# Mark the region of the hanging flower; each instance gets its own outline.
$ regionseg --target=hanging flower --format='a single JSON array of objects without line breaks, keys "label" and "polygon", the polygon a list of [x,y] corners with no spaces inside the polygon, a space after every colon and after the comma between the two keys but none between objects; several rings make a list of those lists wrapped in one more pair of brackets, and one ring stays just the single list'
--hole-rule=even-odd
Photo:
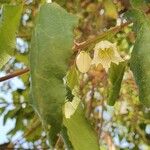
[{"label": "hanging flower", "polygon": [[83,51],[81,51],[78,55],[76,59],[76,64],[78,69],[81,73],[85,73],[89,70],[91,63],[92,60],[87,52]]},{"label": "hanging flower", "polygon": [[98,64],[102,64],[103,68],[104,67],[106,71],[110,68],[111,62],[112,62],[118,65],[120,63],[118,62],[124,61],[119,54],[117,50],[117,48],[116,43],[112,43],[108,41],[104,40],[106,41],[102,41],[96,44],[94,50],[94,57],[92,61],[92,64],[95,64],[97,66]]}]

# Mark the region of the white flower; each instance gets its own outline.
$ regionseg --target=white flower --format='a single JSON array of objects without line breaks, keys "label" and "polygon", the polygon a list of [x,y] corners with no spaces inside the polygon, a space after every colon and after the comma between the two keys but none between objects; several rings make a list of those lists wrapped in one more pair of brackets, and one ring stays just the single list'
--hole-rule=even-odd
[{"label": "white flower", "polygon": [[91,63],[92,60],[87,52],[83,51],[81,51],[78,55],[76,59],[76,64],[78,69],[81,73],[85,73],[89,70]]},{"label": "white flower", "polygon": [[118,62],[124,61],[120,56],[117,50],[117,48],[116,43],[112,43],[108,41],[104,40],[106,41],[102,41],[96,44],[94,50],[94,57],[92,61],[92,64],[95,64],[97,66],[98,64],[102,64],[102,65],[106,70],[106,71],[110,68],[111,62],[112,62],[118,65],[120,63]]}]

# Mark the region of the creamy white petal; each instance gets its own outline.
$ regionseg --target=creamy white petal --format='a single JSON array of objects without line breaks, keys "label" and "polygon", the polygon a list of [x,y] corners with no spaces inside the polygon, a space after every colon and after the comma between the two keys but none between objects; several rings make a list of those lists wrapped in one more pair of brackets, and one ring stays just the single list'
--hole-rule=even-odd
[{"label": "creamy white petal", "polygon": [[117,50],[117,47],[116,43],[112,43],[108,41],[104,40],[106,41],[102,41],[96,44],[94,50],[94,57],[92,61],[92,64],[95,64],[97,66],[98,64],[102,64],[102,65],[106,70],[106,71],[110,68],[111,62],[112,62],[118,65],[120,63],[118,62],[124,61],[119,54]]}]

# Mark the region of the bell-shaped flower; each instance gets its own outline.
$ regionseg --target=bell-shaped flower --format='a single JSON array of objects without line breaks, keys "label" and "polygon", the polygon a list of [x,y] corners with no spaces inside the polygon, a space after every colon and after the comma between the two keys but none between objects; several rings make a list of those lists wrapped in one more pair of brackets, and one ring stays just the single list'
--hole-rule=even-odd
[{"label": "bell-shaped flower", "polygon": [[112,62],[118,65],[120,61],[121,62],[124,61],[119,54],[117,50],[117,48],[116,43],[112,43],[106,40],[102,41],[96,44],[94,50],[94,57],[92,61],[92,64],[96,64],[94,65],[98,66],[96,65],[100,64],[104,67],[107,72],[110,67],[111,63]]},{"label": "bell-shaped flower", "polygon": [[85,73],[89,70],[91,63],[92,60],[87,52],[83,51],[81,51],[78,55],[76,59],[76,64],[78,69],[81,73]]}]

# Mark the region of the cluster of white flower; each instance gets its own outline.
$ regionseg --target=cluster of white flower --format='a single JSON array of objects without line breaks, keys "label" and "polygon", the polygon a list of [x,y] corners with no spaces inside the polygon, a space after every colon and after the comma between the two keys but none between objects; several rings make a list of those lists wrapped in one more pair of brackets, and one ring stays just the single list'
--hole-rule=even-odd
[{"label": "cluster of white flower", "polygon": [[86,73],[89,69],[91,65],[96,65],[97,67],[100,63],[107,72],[110,67],[111,63],[112,62],[118,65],[120,61],[121,62],[124,61],[119,54],[117,50],[117,46],[116,43],[112,43],[108,41],[104,40],[105,41],[102,41],[96,44],[94,50],[94,56],[92,60],[90,56],[87,52],[83,51],[81,51],[78,55],[76,59],[76,64],[79,71],[83,73]]},{"label": "cluster of white flower", "polygon": [[[93,60],[87,52],[83,51],[81,51],[78,55],[76,59],[76,64],[78,69],[81,73],[85,73],[89,70],[91,65],[96,65],[97,67],[100,63],[106,71],[110,68],[111,62],[112,62],[118,65],[120,61],[121,63],[123,60],[120,56],[118,52],[117,53],[117,48],[116,43],[114,44],[110,42],[105,40],[106,41],[102,41],[96,44],[94,50],[94,55]],[[74,113],[80,101],[76,98],[73,98],[75,99],[71,102],[66,102],[64,108],[64,113],[66,118],[70,118]],[[111,115],[106,111],[105,110],[103,114],[104,119],[109,120],[111,119]],[[90,90],[87,96],[87,100],[91,98],[90,97],[91,92]],[[98,93],[94,93],[94,96],[100,98],[101,96],[102,95],[98,95]]]}]

